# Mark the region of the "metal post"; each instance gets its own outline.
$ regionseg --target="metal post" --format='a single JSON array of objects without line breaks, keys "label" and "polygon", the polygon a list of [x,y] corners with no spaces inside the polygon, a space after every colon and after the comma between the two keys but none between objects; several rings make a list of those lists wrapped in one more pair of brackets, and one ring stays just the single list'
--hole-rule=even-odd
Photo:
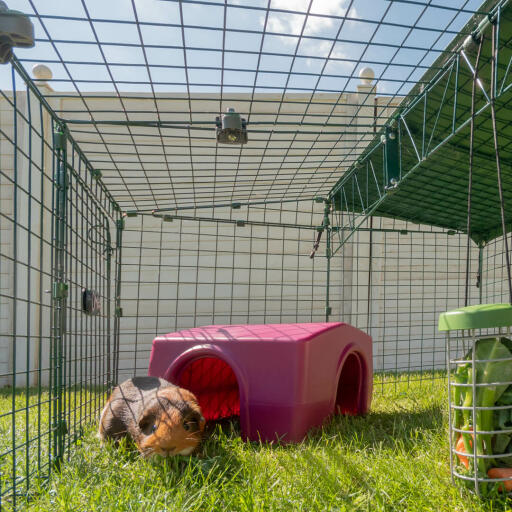
[{"label": "metal post", "polygon": [[327,200],[325,202],[323,225],[326,232],[326,251],[327,265],[326,288],[326,296],[325,319],[327,323],[331,314],[330,299],[330,271],[331,249],[331,231],[330,224],[329,215],[331,208],[331,201]]},{"label": "metal post", "polygon": [[[456,433],[453,429],[454,427],[452,417],[452,394],[451,371],[452,371],[451,364],[451,340],[450,333],[448,330],[446,337],[446,366],[447,370],[448,386],[448,412],[449,434],[449,443],[450,465],[450,470],[451,480],[454,484],[454,446],[453,448],[454,440],[453,438]],[[456,403],[454,404],[457,406],[460,404]]]},{"label": "metal post", "polygon": [[370,217],[370,221],[369,228],[370,226],[369,237],[369,249],[368,272],[368,280],[367,287],[368,285],[367,302],[367,333],[371,335],[371,320],[372,308],[371,310],[372,302],[372,282],[373,260],[373,217]]},{"label": "metal post", "polygon": [[66,325],[66,303],[68,286],[66,282],[65,270],[67,211],[67,190],[68,184],[66,147],[67,143],[64,126],[57,126],[53,141],[56,159],[56,174],[54,178],[55,195],[54,220],[54,242],[53,246],[54,256],[53,260],[54,264],[52,290],[53,316],[52,356],[53,387],[52,385],[53,403],[52,419],[53,423],[53,464],[58,468],[62,460],[64,451],[64,441],[66,430],[63,407],[63,370],[64,360],[63,353]]},{"label": "metal post", "polygon": [[106,233],[106,260],[107,282],[107,288],[106,292],[107,296],[107,310],[106,314],[107,318],[107,377],[107,389],[109,392],[112,388],[112,358],[111,349],[112,345],[111,322],[111,263],[113,248],[112,249],[110,227],[108,220],[105,227]]},{"label": "metal post", "polygon": [[122,251],[122,233],[124,229],[125,223],[124,219],[118,219],[116,223],[116,244],[115,248],[116,252],[116,264],[115,287],[115,312],[113,353],[113,378],[112,385],[114,386],[118,384],[119,374],[119,359],[120,337],[120,318],[122,317],[121,298],[121,273]]},{"label": "metal post", "polygon": [[483,292],[482,288],[483,274],[483,256],[484,244],[480,242],[479,246],[478,267],[477,282],[476,286],[478,287],[479,291],[479,304],[482,304],[482,300]]}]

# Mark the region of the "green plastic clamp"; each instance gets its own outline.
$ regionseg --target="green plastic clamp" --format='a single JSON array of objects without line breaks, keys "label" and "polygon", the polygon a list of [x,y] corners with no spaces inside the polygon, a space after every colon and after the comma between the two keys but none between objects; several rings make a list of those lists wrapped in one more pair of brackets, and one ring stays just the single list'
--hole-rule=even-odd
[{"label": "green plastic clamp", "polygon": [[57,281],[53,283],[53,298],[56,299],[66,298],[68,294],[68,284],[62,281]]},{"label": "green plastic clamp", "polygon": [[60,150],[64,150],[66,147],[67,138],[65,133],[61,131],[55,131],[54,134],[54,143],[55,149]]}]

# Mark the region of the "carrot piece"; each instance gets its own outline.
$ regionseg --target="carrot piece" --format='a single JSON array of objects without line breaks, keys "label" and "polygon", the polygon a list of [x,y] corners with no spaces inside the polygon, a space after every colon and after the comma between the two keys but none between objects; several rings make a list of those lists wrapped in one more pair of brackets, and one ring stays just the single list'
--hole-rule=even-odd
[{"label": "carrot piece", "polygon": [[504,484],[504,487],[507,492],[512,491],[512,468],[492,468],[488,470],[487,474],[489,478],[509,478],[509,480],[501,482],[499,487],[498,488],[499,491],[503,491],[503,487],[501,483]]},{"label": "carrot piece", "polygon": [[[456,444],[456,451],[466,453],[465,449],[464,442],[462,435],[460,435],[458,440]],[[462,455],[457,454],[457,456],[462,464],[467,468],[465,469],[469,469],[469,463],[468,458]]]}]

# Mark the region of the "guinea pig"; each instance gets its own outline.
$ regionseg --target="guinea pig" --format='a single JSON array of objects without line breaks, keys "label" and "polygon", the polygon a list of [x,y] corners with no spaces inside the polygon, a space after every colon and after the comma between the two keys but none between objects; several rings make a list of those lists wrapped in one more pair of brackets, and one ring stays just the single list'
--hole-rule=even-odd
[{"label": "guinea pig", "polygon": [[204,429],[205,422],[195,396],[190,392],[157,377],[134,377],[116,387],[107,402],[100,417],[99,438],[103,441],[110,439],[117,441],[126,436],[131,437],[141,454],[146,457],[156,454],[165,456],[172,455],[190,455],[200,443]]}]

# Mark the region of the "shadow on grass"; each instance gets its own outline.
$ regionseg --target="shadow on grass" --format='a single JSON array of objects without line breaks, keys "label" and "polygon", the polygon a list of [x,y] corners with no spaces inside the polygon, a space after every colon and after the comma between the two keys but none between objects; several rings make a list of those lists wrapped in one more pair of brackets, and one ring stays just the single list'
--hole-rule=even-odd
[{"label": "shadow on grass", "polygon": [[339,415],[331,417],[322,427],[311,430],[303,444],[317,444],[325,439],[334,437],[343,442],[347,442],[357,440],[357,444],[363,446],[378,445],[384,447],[391,447],[396,446],[397,442],[401,442],[405,448],[410,448],[418,443],[427,433],[440,432],[444,427],[443,408],[436,404],[414,410],[398,410],[382,412],[371,412],[364,416],[351,416]]},{"label": "shadow on grass", "polygon": [[[371,412],[364,416],[357,416],[339,415],[328,418],[322,427],[312,428],[302,443],[305,447],[319,445],[327,439],[334,440],[341,443],[356,441],[359,446],[369,447],[374,444],[383,447],[394,447],[399,441],[406,450],[414,446],[425,437],[427,433],[439,432],[444,428],[443,419],[443,408],[436,404],[421,408],[378,412]],[[208,452],[215,452],[219,434],[230,440],[241,437],[240,426],[238,418],[230,418],[217,422],[208,423],[205,433],[205,444],[209,446]],[[250,442],[251,449],[270,448],[291,448],[296,445],[283,442],[277,441]]]}]

